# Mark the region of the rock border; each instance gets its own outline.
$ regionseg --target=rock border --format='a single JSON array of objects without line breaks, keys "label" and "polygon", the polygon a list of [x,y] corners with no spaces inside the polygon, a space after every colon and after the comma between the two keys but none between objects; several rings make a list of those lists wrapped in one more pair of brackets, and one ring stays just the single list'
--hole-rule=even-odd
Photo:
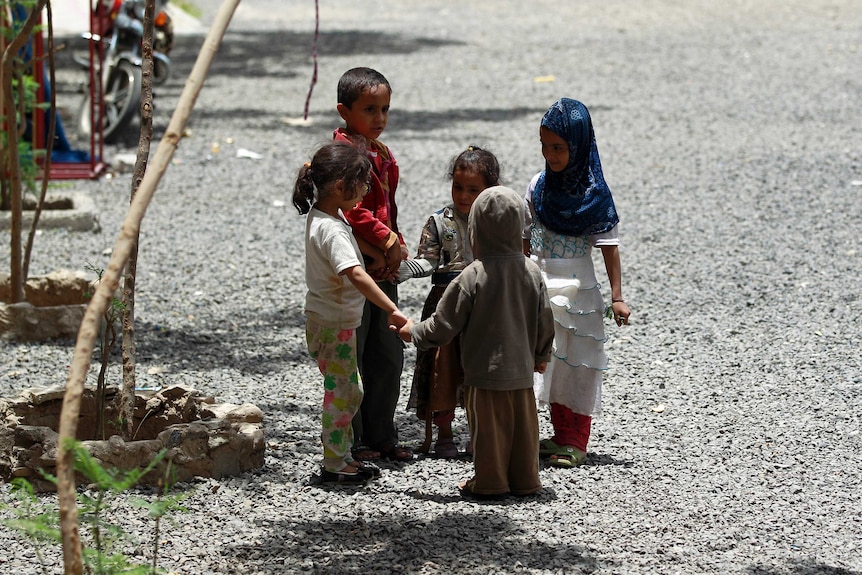
[{"label": "rock border", "polygon": [[0,340],[41,341],[76,337],[84,315],[89,293],[97,279],[95,274],[87,272],[59,270],[43,276],[28,278],[25,287],[25,302],[7,304],[10,298],[9,279],[8,274],[0,274]]},{"label": "rock border", "polygon": [[[71,202],[72,207],[68,209],[42,209],[39,220],[39,228],[44,229],[63,228],[74,231],[98,231],[100,227],[99,221],[92,198],[84,192],[76,191],[59,193],[50,193],[46,198],[46,202],[56,203]],[[7,230],[11,228],[11,213],[5,210],[0,212],[0,230]],[[22,226],[26,231],[32,224],[33,214],[32,210],[24,210],[22,214]]]},{"label": "rock border", "polygon": [[[182,482],[198,477],[215,478],[238,475],[264,466],[265,443],[262,410],[251,404],[216,403],[215,399],[185,386],[172,386],[161,391],[137,391],[133,427],[140,438],[128,441],[115,434],[104,440],[86,439],[93,436],[96,417],[96,394],[94,388],[86,388],[82,402],[78,438],[103,467],[127,470],[146,467],[162,449],[167,451],[164,459],[140,481],[144,485],[158,485],[164,482],[169,472],[171,482]],[[55,475],[58,438],[57,430],[64,393],[64,387],[26,389],[16,398],[0,400],[0,480],[8,481],[25,477],[39,492],[54,491],[54,484],[43,478],[42,472]],[[106,421],[111,421],[114,399],[119,391],[113,386],[106,391]]]}]

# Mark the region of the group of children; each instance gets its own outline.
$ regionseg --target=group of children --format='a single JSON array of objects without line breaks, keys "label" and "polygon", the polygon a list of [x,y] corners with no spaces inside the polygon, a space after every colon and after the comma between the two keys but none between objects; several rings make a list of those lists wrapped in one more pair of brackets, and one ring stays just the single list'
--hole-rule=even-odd
[{"label": "group of children", "polygon": [[[379,139],[387,123],[392,89],[383,75],[369,68],[353,68],[339,79],[337,109],[345,124],[299,171],[292,200],[300,214],[306,214],[306,345],[324,378],[321,481],[332,483],[363,483],[381,474],[373,459],[411,461],[414,452],[399,443],[395,422],[405,341],[416,344],[417,358],[408,406],[426,423],[426,439],[420,450],[429,452],[433,425],[438,431],[433,453],[440,457],[459,456],[452,428],[456,405],[464,406],[467,416],[475,476],[459,486],[463,496],[482,498],[532,494],[540,491],[539,455],[547,456],[551,465],[570,468],[585,461],[592,414],[599,410],[602,373],[607,367],[603,321],[605,308],[591,259],[591,248],[601,248],[611,288],[613,318],[618,325],[627,324],[631,312],[622,297],[617,216],[611,193],[604,181],[589,112],[582,103],[563,97],[543,116],[539,135],[546,168],[531,180],[525,197],[500,184],[500,168],[493,153],[472,145],[455,157],[450,167],[452,202],[431,215],[423,228],[416,258],[411,258],[397,224],[398,166],[390,150]],[[418,324],[398,311],[398,284],[408,279],[431,276],[431,287]],[[540,441],[536,395],[549,406],[554,435]]]}]

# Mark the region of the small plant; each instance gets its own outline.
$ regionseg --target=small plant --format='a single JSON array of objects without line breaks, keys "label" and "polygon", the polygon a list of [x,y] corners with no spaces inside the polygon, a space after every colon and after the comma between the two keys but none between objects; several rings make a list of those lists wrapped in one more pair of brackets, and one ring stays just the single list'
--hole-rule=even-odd
[{"label": "small plant", "polygon": [[[155,574],[158,564],[159,541],[161,524],[161,520],[171,512],[176,511],[186,511],[187,509],[179,504],[188,496],[186,494],[169,496],[169,492],[172,482],[160,482],[160,486],[163,490],[158,493],[157,499],[151,502],[141,499],[133,500],[133,505],[144,508],[148,511],[148,516],[155,522],[153,538],[152,563],[151,561],[152,572]],[[170,477],[173,471],[170,462],[166,470],[166,476]]]},{"label": "small plant", "polygon": [[[147,515],[155,521],[152,550],[152,561],[148,565],[137,563],[115,550],[132,538],[120,528],[106,521],[106,511],[110,509],[117,496],[132,488],[164,459],[166,451],[162,450],[146,467],[129,471],[106,469],[79,443],[74,441],[70,443],[73,454],[75,470],[90,481],[87,489],[78,492],[78,502],[85,535],[90,541],[90,546],[83,550],[85,570],[89,575],[153,575],[166,572],[157,566],[161,520],[171,512],[187,510],[181,505],[187,494],[169,495],[173,472],[171,465],[167,466],[162,486],[154,501],[134,497],[130,504],[147,511]],[[45,547],[61,543],[57,505],[40,500],[29,482],[19,478],[12,482],[12,491],[18,504],[4,507],[11,511],[13,518],[5,520],[4,524],[25,536],[33,543],[42,573],[48,574],[44,551]],[[53,477],[46,474],[47,479],[55,481]]]},{"label": "small plant", "polygon": [[61,543],[61,537],[57,507],[50,508],[39,499],[35,493],[32,484],[25,479],[17,478],[12,481],[12,493],[19,504],[11,506],[3,506],[12,511],[14,518],[3,521],[5,525],[24,535],[33,543],[37,559],[41,568],[42,573],[47,573],[43,552],[43,546]]},{"label": "small plant", "polygon": [[[97,428],[100,439],[105,439],[105,417],[106,375],[110,360],[110,356],[116,344],[117,338],[117,322],[121,320],[126,305],[120,299],[113,297],[103,316],[103,323],[100,335],[100,368],[97,380]],[[92,264],[87,264],[84,268],[96,274],[98,279],[93,283],[93,289],[102,280],[104,269],[99,268]],[[86,297],[92,297],[92,293],[88,293]],[[118,429],[125,429],[124,425]]]}]

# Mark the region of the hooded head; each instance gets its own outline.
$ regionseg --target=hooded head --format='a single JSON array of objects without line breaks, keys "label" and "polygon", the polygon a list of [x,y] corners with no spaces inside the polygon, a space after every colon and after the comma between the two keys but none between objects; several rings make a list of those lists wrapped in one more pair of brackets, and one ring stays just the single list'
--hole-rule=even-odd
[{"label": "hooded head", "polygon": [[511,189],[503,186],[494,186],[483,191],[477,198],[471,207],[468,223],[468,233],[475,258],[484,257],[510,255],[523,255],[522,233],[525,219],[525,203],[523,198]]}]

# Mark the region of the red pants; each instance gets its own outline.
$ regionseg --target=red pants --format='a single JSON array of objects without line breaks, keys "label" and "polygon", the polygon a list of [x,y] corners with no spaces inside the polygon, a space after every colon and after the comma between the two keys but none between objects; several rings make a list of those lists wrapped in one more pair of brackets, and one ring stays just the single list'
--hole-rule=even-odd
[{"label": "red pants", "polygon": [[561,404],[555,403],[551,403],[550,407],[551,422],[554,429],[554,436],[551,440],[558,445],[563,446],[572,446],[586,453],[591,429],[591,417],[586,415],[578,414]]}]

